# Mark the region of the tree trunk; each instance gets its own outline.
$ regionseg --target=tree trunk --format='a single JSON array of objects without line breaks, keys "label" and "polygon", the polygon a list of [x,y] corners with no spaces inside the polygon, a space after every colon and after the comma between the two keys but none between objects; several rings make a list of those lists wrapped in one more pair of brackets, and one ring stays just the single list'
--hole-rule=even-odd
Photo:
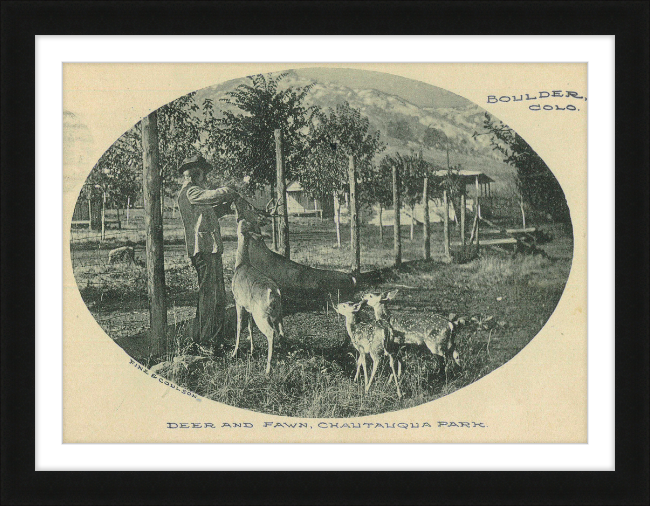
[{"label": "tree trunk", "polygon": [[380,203],[379,208],[379,229],[380,243],[384,244],[383,243],[384,230],[383,229],[383,207]]},{"label": "tree trunk", "polygon": [[105,240],[105,216],[106,198],[106,194],[107,193],[103,192],[102,197],[101,219],[101,235],[100,237],[101,241]]},{"label": "tree trunk", "polygon": [[126,222],[127,228],[129,223],[130,207],[130,197],[127,197],[127,201],[126,218]]},{"label": "tree trunk", "polygon": [[92,202],[90,198],[88,200],[89,219],[89,223],[88,228],[90,232],[92,229],[93,222],[92,207]]},{"label": "tree trunk", "polygon": [[118,225],[118,229],[122,230],[121,229],[121,225],[120,212],[119,204],[117,208],[116,206],[116,210]]},{"label": "tree trunk", "polygon": [[[271,218],[272,232],[272,246],[273,250],[277,252],[278,248],[277,229],[277,218],[276,214],[277,210],[277,205],[275,208],[276,210]],[[271,185],[271,196],[275,195],[275,185]]]},{"label": "tree trunk", "polygon": [[359,215],[357,207],[356,180],[356,173],[354,159],[353,155],[349,155],[349,167],[348,171],[350,194],[349,202],[351,234],[351,245],[352,259],[351,264],[352,274],[357,275],[360,271],[360,245],[359,222]]},{"label": "tree trunk", "polygon": [[526,220],[524,206],[523,197],[520,197],[520,206],[522,217],[522,228],[526,229]]},{"label": "tree trunk", "polygon": [[163,221],[164,219],[164,210],[165,212],[164,203],[164,181],[161,173],[160,192],[160,200],[161,214]]},{"label": "tree trunk", "polygon": [[414,205],[411,205],[410,208],[411,212],[410,227],[410,241],[414,241],[414,226],[415,222],[414,211]]},{"label": "tree trunk", "polygon": [[400,217],[401,203],[399,191],[399,169],[395,164],[392,171],[393,179],[393,194],[394,216],[394,264],[396,268],[400,267],[402,262],[401,253]]},{"label": "tree trunk", "polygon": [[463,190],[460,197],[461,201],[460,208],[460,235],[461,245],[465,247],[465,239],[466,217],[466,196]]},{"label": "tree trunk", "polygon": [[425,177],[423,187],[423,198],[422,202],[423,208],[423,221],[424,259],[429,260],[431,256],[430,253],[430,224],[429,207],[428,184],[428,177]]},{"label": "tree trunk", "polygon": [[276,129],[274,133],[275,135],[276,157],[277,179],[277,196],[279,204],[280,213],[279,234],[279,246],[282,253],[288,260],[290,257],[289,231],[288,213],[286,193],[286,182],[284,166],[284,159],[282,145],[282,133],[280,129]]},{"label": "tree trunk", "polygon": [[449,258],[450,256],[450,248],[449,225],[449,207],[448,194],[446,188],[443,192],[443,196],[444,216],[443,214],[444,222],[444,230],[443,228],[444,236],[444,252],[446,257]]},{"label": "tree trunk", "polygon": [[157,116],[155,111],[148,116],[142,119],[143,171],[143,192],[145,208],[146,250],[147,277],[150,317],[151,347],[150,353],[154,356],[159,356],[163,354],[166,348],[167,311],[166,306],[163,240],[163,225],[161,209],[161,177],[159,167],[159,158]]},{"label": "tree trunk", "polygon": [[476,231],[476,237],[477,253],[479,252],[480,248],[480,241],[479,237],[480,223],[481,216],[480,209],[480,199],[481,198],[477,197],[477,210]]},{"label": "tree trunk", "polygon": [[336,191],[334,194],[334,218],[336,231],[337,241],[337,247],[341,249],[341,230],[340,226],[341,220],[340,222],[341,216],[340,209],[341,207],[340,196]]}]

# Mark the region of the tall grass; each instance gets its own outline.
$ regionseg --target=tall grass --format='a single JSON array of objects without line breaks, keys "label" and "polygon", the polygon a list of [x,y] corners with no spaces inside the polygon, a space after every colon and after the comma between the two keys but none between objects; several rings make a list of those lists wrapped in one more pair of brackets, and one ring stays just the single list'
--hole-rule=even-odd
[{"label": "tall grass", "polygon": [[[455,331],[456,342],[463,364],[462,369],[453,365],[447,368],[426,349],[403,348],[399,354],[404,366],[400,386],[404,397],[398,400],[394,383],[387,384],[389,368],[385,359],[369,392],[364,394],[362,377],[354,383],[356,352],[350,344],[342,321],[331,311],[286,313],[287,341],[274,350],[271,375],[265,375],[267,340],[255,329],[255,352],[250,356],[246,331],[237,358],[229,358],[234,342],[230,335],[215,358],[193,363],[187,362],[190,345],[187,335],[188,322],[195,303],[196,275],[180,247],[177,254],[166,256],[165,272],[172,313],[168,317],[170,346],[160,374],[206,398],[241,408],[271,414],[304,417],[357,417],[412,407],[448,394],[477,380],[507,361],[529,341],[548,318],[560,297],[570,269],[570,256],[557,260],[539,256],[494,256],[485,252],[481,258],[462,265],[428,262],[405,263],[400,271],[386,270],[376,290],[400,288],[401,292],[395,311],[453,313],[464,322]],[[77,267],[73,270],[84,299],[99,320],[102,314],[125,315],[134,308],[140,310],[145,322],[147,306],[145,268],[141,265],[103,264]],[[349,270],[349,240],[337,249],[330,223],[312,222],[292,228],[292,259],[315,267]],[[377,232],[369,227],[362,243],[362,270],[388,267],[392,264],[391,231],[387,226],[384,244],[380,244]],[[404,261],[421,258],[421,240],[409,241],[406,226],[403,231]],[[227,288],[234,263],[235,243],[227,240],[223,260]],[[432,244],[434,259],[441,259],[442,242],[434,229]],[[130,320],[124,318],[119,336],[129,333]],[[184,313],[176,319],[175,304],[182,299]]]}]

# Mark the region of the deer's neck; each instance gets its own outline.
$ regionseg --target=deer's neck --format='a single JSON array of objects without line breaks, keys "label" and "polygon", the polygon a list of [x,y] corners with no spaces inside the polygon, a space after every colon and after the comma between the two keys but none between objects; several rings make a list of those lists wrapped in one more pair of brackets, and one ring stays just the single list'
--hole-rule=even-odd
[{"label": "deer's neck", "polygon": [[237,269],[240,265],[249,263],[249,253],[248,255],[249,238],[244,235],[239,237],[238,246],[237,250],[236,255],[235,269]]},{"label": "deer's neck", "polygon": [[379,304],[373,307],[374,311],[376,320],[385,320],[389,321],[390,317],[389,313],[384,304]]},{"label": "deer's neck", "polygon": [[355,334],[354,333],[356,326],[356,318],[353,316],[349,316],[351,317],[346,317],[346,329],[348,333],[351,337]]}]

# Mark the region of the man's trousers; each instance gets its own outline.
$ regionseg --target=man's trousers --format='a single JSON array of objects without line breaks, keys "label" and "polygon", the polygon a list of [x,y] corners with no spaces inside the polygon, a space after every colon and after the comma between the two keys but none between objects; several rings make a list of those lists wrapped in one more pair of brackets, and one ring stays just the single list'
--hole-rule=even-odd
[{"label": "man's trousers", "polygon": [[199,291],[196,315],[192,331],[192,339],[194,343],[210,348],[217,343],[222,336],[224,325],[226,298],[223,274],[222,258],[220,254],[206,253],[198,253],[190,259],[198,275]]}]

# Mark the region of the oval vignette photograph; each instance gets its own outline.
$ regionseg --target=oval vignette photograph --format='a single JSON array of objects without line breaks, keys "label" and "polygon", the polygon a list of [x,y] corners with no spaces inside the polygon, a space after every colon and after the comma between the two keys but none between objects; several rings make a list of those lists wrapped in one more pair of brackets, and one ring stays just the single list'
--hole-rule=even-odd
[{"label": "oval vignette photograph", "polygon": [[[505,365],[533,340],[552,315],[561,298],[571,270],[574,247],[571,214],[562,187],[545,162],[517,132],[473,102],[442,88],[387,73],[353,69],[316,67],[247,76],[205,88],[180,97],[152,112],[119,137],[94,164],[79,194],[70,226],[70,253],[75,281],[84,303],[101,328],[134,362],[184,394],[264,414],[304,418],[352,418],[412,408],[458,391]],[[64,136],[85,136],[85,126],[74,111],[63,110]]]}]

